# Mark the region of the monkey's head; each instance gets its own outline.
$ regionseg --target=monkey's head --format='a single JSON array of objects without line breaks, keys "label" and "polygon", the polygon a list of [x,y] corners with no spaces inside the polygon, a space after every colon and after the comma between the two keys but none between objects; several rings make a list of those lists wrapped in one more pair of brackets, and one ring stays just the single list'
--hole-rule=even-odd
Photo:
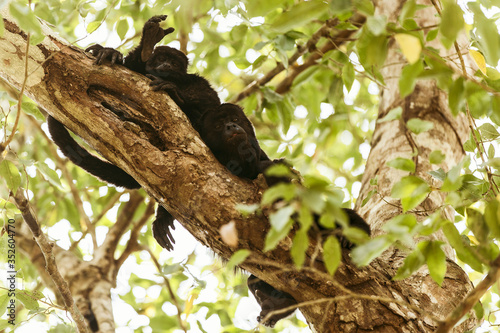
[{"label": "monkey's head", "polygon": [[173,75],[179,75],[186,74],[188,65],[188,59],[186,55],[182,52],[176,49],[166,46],[159,46],[154,49],[153,53],[146,63],[146,72],[155,76],[160,77],[167,79],[169,77]]},{"label": "monkey's head", "polygon": [[216,109],[210,110],[203,115],[200,134],[207,145],[212,151],[217,150],[230,150],[237,149],[242,143],[246,143],[253,138],[255,138],[255,134],[252,125],[240,107],[234,104],[226,103],[221,105]]}]

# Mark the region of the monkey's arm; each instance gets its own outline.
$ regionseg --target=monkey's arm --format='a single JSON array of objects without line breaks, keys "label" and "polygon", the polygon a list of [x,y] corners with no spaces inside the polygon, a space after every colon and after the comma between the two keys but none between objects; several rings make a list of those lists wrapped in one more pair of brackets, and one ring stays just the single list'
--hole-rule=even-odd
[{"label": "monkey's arm", "polygon": [[145,68],[145,64],[152,54],[155,46],[159,42],[163,39],[163,37],[173,32],[175,29],[171,27],[166,29],[160,28],[160,22],[164,21],[167,17],[167,15],[158,15],[151,18],[146,22],[143,28],[140,44],[125,57],[124,63],[125,67],[142,74],[146,74]]}]

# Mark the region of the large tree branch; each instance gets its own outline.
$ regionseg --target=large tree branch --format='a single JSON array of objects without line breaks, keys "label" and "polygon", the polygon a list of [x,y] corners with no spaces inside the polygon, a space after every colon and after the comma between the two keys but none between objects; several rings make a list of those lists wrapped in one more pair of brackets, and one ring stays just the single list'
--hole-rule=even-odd
[{"label": "large tree branch", "polygon": [[[260,202],[262,179],[251,182],[234,176],[216,161],[182,113],[166,94],[154,92],[148,87],[149,80],[122,67],[94,66],[91,58],[78,49],[72,48],[49,32],[47,37],[42,44],[31,47],[28,62],[29,75],[26,86],[26,94],[34,100],[44,109],[76,134],[81,137],[107,159],[122,168],[136,179],[146,191],[168,209],[201,242],[225,258],[229,258],[234,250],[220,240],[219,229],[225,223],[235,220],[241,247],[251,249],[253,256],[243,267],[268,280],[277,272],[278,268],[263,269],[259,264],[265,259],[277,260],[284,263],[290,263],[287,246],[281,245],[276,250],[263,255],[262,250],[268,225],[265,216],[245,218],[234,208],[237,203],[255,203]],[[0,75],[18,89],[24,80],[19,69],[24,67],[26,36],[11,20],[4,19],[6,31],[0,42],[0,61],[8,66],[0,67]],[[279,282],[277,286],[286,289],[286,282]]]}]

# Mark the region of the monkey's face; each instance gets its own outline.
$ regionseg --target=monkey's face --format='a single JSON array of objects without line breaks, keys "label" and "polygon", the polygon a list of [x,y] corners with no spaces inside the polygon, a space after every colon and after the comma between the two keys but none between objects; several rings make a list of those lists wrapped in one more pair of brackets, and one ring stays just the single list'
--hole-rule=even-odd
[{"label": "monkey's face", "polygon": [[146,72],[159,77],[166,78],[171,74],[186,74],[188,64],[188,60],[185,54],[178,50],[167,46],[157,46],[152,55],[146,63]]},{"label": "monkey's face", "polygon": [[242,144],[248,145],[249,137],[255,136],[252,125],[239,106],[232,104],[223,104],[215,110],[209,111],[204,115],[202,128],[200,133],[207,146],[213,151],[237,151]]}]

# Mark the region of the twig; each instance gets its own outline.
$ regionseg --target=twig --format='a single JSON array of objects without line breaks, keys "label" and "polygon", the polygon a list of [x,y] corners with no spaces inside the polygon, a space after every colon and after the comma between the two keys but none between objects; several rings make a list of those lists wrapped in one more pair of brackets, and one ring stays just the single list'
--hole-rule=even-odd
[{"label": "twig", "polygon": [[41,230],[37,220],[33,213],[28,201],[25,196],[22,189],[20,187],[14,196],[16,207],[20,210],[24,220],[30,229],[40,249],[44,256],[46,264],[46,270],[53,280],[55,286],[61,295],[66,306],[66,310],[70,312],[79,332],[89,332],[87,325],[83,316],[75,304],[67,283],[59,272],[54,255],[52,251],[54,243],[49,242],[45,234]]},{"label": "twig", "polygon": [[162,276],[165,282],[165,284],[172,300],[177,309],[177,316],[180,328],[185,332],[187,333],[187,329],[183,321],[182,320],[181,315],[182,311],[178,302],[175,294],[173,291],[172,287],[168,278],[162,273],[161,266],[158,261],[154,254],[149,247],[145,246],[142,247],[150,254],[150,255],[161,276]]},{"label": "twig", "polygon": [[141,218],[133,227],[130,236],[129,240],[124,251],[116,261],[117,270],[119,269],[125,260],[129,257],[131,253],[140,249],[138,241],[138,237],[141,229],[146,224],[149,219],[154,213],[154,208],[155,202],[154,200],[150,200],[144,214]]},{"label": "twig", "polygon": [[[337,20],[331,19],[333,20],[327,20],[325,24],[316,32],[312,36],[304,46],[297,47],[297,51],[289,58],[288,62],[291,67],[295,65],[297,60],[308,51],[315,49],[315,46],[321,37],[325,36],[334,25],[338,23]],[[240,101],[249,96],[270,81],[277,75],[285,69],[284,63],[278,62],[275,68],[273,69],[260,79],[253,82],[246,87],[243,91],[229,102],[233,103]],[[338,36],[333,37],[333,39],[338,39],[339,44],[343,43],[342,39],[349,37],[354,32],[347,30],[341,32]],[[358,14],[356,14],[350,22],[354,24],[362,24],[366,18]],[[317,55],[316,51],[313,55]],[[323,52],[324,50],[319,51]]]},{"label": "twig", "polygon": [[492,263],[489,271],[485,278],[475,287],[453,311],[445,320],[440,323],[435,333],[443,333],[447,332],[454,327],[457,322],[466,314],[469,313],[472,308],[488,290],[488,289],[500,279],[500,254]]}]

